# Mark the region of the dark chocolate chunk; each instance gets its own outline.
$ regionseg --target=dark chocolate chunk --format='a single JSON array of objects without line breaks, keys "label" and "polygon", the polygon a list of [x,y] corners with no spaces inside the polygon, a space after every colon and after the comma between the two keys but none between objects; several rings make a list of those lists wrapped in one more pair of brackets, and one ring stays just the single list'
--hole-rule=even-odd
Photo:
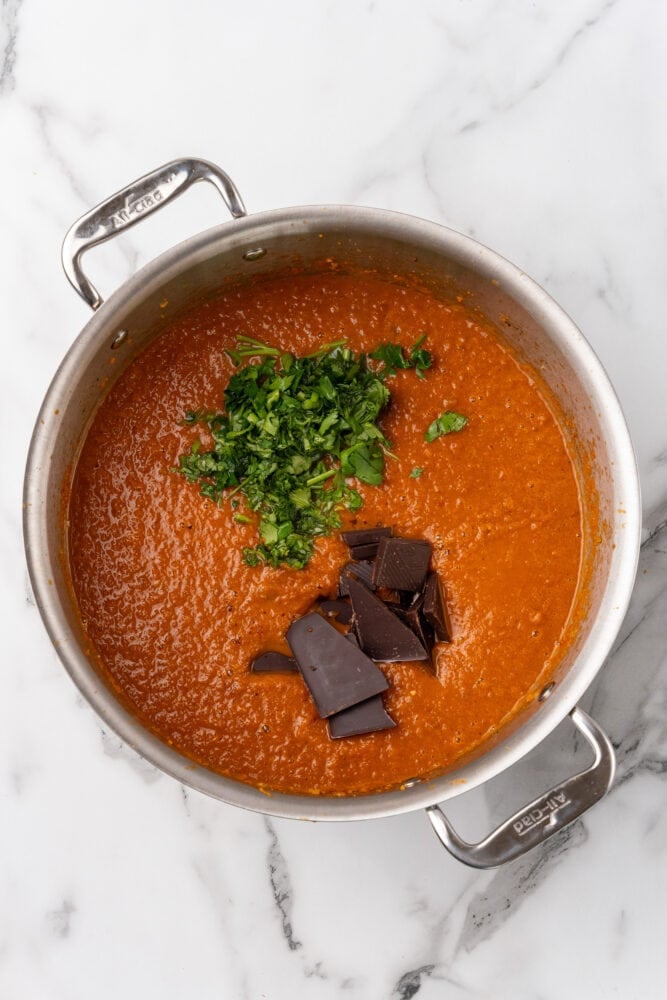
[{"label": "dark chocolate chunk", "polygon": [[372,580],[374,586],[385,586],[395,590],[416,592],[421,590],[427,575],[431,552],[431,545],[426,541],[387,537],[380,539]]},{"label": "dark chocolate chunk", "polygon": [[341,600],[324,600],[319,605],[319,610],[324,613],[327,617],[334,617],[342,624],[349,624],[352,619],[352,609],[348,602]]},{"label": "dark chocolate chunk", "polygon": [[348,583],[354,616],[354,625],[362,650],[375,660],[385,662],[424,660],[428,658],[428,653],[411,630],[374,594],[351,574]]},{"label": "dark chocolate chunk", "polygon": [[389,716],[384,707],[382,695],[377,695],[357,705],[351,707],[332,716],[328,720],[329,735],[333,739],[355,736],[385,730],[396,726],[395,721]]},{"label": "dark chocolate chunk", "polygon": [[366,528],[341,532],[341,538],[350,548],[370,544],[377,544],[381,537],[390,537],[392,533],[392,528],[378,527],[376,528]]},{"label": "dark chocolate chunk", "polygon": [[432,626],[437,642],[451,642],[452,634],[451,624],[447,607],[445,590],[436,573],[430,573],[424,589],[424,595],[422,611],[424,619]]},{"label": "dark chocolate chunk", "polygon": [[370,589],[375,590],[375,586],[372,583],[373,563],[369,561],[362,561],[360,562],[350,562],[345,565],[341,571],[340,575],[339,590],[339,597],[349,596],[349,590],[347,584],[347,573],[352,572],[367,585]]},{"label": "dark chocolate chunk", "polygon": [[287,640],[297,661],[299,669],[310,691],[320,716],[325,718],[361,702],[387,689],[389,685],[383,673],[362,651],[358,649],[320,615],[312,613],[294,622],[287,633]]},{"label": "dark chocolate chunk", "polygon": [[289,673],[298,672],[298,668],[295,659],[279,652],[268,651],[255,658],[250,665],[250,671],[257,673]]},{"label": "dark chocolate chunk", "polygon": [[[417,599],[408,607],[398,605],[392,608],[397,617],[407,625],[417,637],[429,655],[429,661],[431,660],[432,650],[436,643],[436,639],[434,629],[424,617],[422,611],[423,595],[416,595]],[[429,665],[436,671],[431,661]]]},{"label": "dark chocolate chunk", "polygon": [[353,560],[371,560],[375,558],[377,554],[379,542],[373,542],[365,544],[350,546],[350,554]]}]

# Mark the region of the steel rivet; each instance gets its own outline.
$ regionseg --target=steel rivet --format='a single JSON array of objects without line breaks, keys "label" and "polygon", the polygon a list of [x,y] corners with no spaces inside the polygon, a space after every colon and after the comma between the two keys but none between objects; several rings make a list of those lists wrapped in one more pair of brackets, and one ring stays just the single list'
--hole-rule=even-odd
[{"label": "steel rivet", "polygon": [[259,247],[258,248],[250,249],[243,253],[243,259],[247,261],[253,261],[259,259],[265,255],[267,251],[263,248]]},{"label": "steel rivet", "polygon": [[112,341],[110,346],[112,350],[116,350],[124,343],[128,336],[128,331],[124,329],[120,329]]},{"label": "steel rivet", "polygon": [[552,682],[544,688],[540,694],[538,698],[538,702],[544,702],[549,698],[556,686],[555,682]]}]

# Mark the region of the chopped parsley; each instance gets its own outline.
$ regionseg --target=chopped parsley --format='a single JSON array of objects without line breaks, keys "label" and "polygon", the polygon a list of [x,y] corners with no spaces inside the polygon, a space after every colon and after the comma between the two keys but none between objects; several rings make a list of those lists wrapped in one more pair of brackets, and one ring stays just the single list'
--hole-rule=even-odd
[{"label": "chopped parsley", "polygon": [[427,337],[424,333],[414,344],[406,356],[401,346],[391,342],[381,345],[368,355],[373,359],[384,362],[384,367],[378,374],[383,379],[395,375],[397,370],[414,368],[418,377],[423,378],[425,370],[431,366],[432,358],[431,353],[421,347]]},{"label": "chopped parsley", "polygon": [[[227,352],[238,369],[231,377],[224,393],[224,412],[191,411],[185,415],[186,423],[205,423],[213,436],[213,449],[204,452],[201,440],[195,440],[188,454],[180,455],[178,471],[189,481],[199,484],[202,495],[218,503],[233,497],[232,506],[237,510],[239,496],[258,520],[259,544],[243,549],[244,562],[252,566],[262,563],[303,568],[312,557],[315,539],[341,527],[341,509],[358,510],[364,501],[350,480],[377,486],[383,482],[385,454],[390,454],[390,444],[377,423],[391,396],[385,380],[401,369],[414,368],[421,377],[432,361],[429,353],[421,347],[423,337],[406,353],[396,344],[383,344],[369,355],[353,353],[342,341],[326,345],[311,355],[299,358],[246,336],[238,336],[236,348]],[[233,520],[242,524],[255,521],[239,510]],[[381,365],[369,364],[369,357]]]},{"label": "chopped parsley", "polygon": [[424,471],[424,468],[420,467],[414,467],[409,474],[411,478],[416,479],[420,478]]},{"label": "chopped parsley", "polygon": [[427,442],[431,442],[444,435],[454,432],[458,432],[462,430],[468,422],[468,418],[462,415],[452,411],[445,411],[440,415],[430,424],[425,433],[425,438]]}]

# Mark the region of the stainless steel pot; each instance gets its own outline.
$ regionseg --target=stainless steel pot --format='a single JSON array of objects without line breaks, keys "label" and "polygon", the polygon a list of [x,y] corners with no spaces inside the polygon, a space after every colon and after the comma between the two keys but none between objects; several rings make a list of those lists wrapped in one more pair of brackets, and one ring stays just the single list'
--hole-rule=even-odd
[{"label": "stainless steel pot", "polygon": [[[438,836],[451,853],[467,864],[488,868],[515,858],[567,825],[607,792],[614,775],[614,754],[606,735],[577,705],[608,654],[626,611],[636,572],[640,532],[640,497],[635,458],[619,403],[601,365],[579,331],[545,291],[512,264],[471,239],[434,223],[387,211],[346,206],[297,207],[247,216],[236,187],[223,171],[204,160],[176,160],[134,182],[80,219],[69,231],[63,244],[63,262],[69,281],[95,312],[65,357],[50,386],[34,430],[26,470],[24,532],[30,576],[42,617],[61,659],[79,689],[109,727],[145,758],[183,783],[226,802],[263,813],[310,820],[349,820],[379,817],[425,808]],[[400,790],[347,798],[264,795],[258,790],[199,767],[147,731],[120,704],[86,656],[78,617],[69,597],[61,557],[65,547],[61,494],[94,411],[108,385],[110,369],[116,377],[163,327],[161,302],[168,300],[171,317],[218,293],[226,280],[241,281],[296,265],[306,270],[328,256],[387,275],[415,275],[438,296],[461,292],[502,330],[502,336],[519,355],[539,369],[575,430],[571,445],[589,457],[601,505],[602,541],[592,552],[593,568],[583,623],[576,640],[549,683],[507,728],[449,773],[429,781],[416,777]],[[568,714],[594,750],[594,764],[527,805],[479,844],[467,844],[454,831],[438,804],[497,775],[539,744]],[[151,262],[103,303],[80,266],[84,251],[130,227],[202,179],[215,184],[235,220],[192,237]]]}]

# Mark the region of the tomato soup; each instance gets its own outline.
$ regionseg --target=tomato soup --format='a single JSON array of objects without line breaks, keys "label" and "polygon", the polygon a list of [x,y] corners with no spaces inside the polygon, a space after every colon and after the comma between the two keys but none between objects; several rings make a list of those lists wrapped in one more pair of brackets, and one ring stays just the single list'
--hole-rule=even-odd
[{"label": "tomato soup", "polygon": [[[75,469],[68,509],[69,562],[72,586],[92,653],[105,677],[144,725],[199,765],[265,789],[311,795],[351,795],[398,787],[411,778],[441,774],[511,719],[555,669],[568,644],[568,623],[582,560],[582,513],[573,462],[547,394],[533,371],[516,360],[490,325],[460,302],[445,303],[418,289],[365,276],[330,273],[273,279],[231,291],[176,321],[130,364],[98,408]],[[289,651],[284,638],[290,624],[321,596],[335,597],[340,569],[350,556],[338,533],[317,540],[314,556],[304,570],[245,565],[241,550],[258,542],[256,524],[235,523],[230,503],[215,504],[173,470],[202,429],[183,423],[186,410],[221,410],[223,393],[234,367],[227,353],[240,332],[301,356],[342,338],[354,351],[369,351],[385,340],[409,346],[424,334],[434,362],[423,380],[404,370],[387,381],[392,399],[380,422],[393,448],[381,486],[359,485],[363,507],[342,513],[344,528],[389,525],[397,535],[430,541],[433,566],[446,586],[453,640],[435,647],[433,673],[417,662],[381,665],[391,685],[383,700],[397,727],[383,732],[332,741],[299,674],[252,674],[248,664],[263,649]],[[465,430],[427,443],[424,429],[445,409],[467,415]]]}]

